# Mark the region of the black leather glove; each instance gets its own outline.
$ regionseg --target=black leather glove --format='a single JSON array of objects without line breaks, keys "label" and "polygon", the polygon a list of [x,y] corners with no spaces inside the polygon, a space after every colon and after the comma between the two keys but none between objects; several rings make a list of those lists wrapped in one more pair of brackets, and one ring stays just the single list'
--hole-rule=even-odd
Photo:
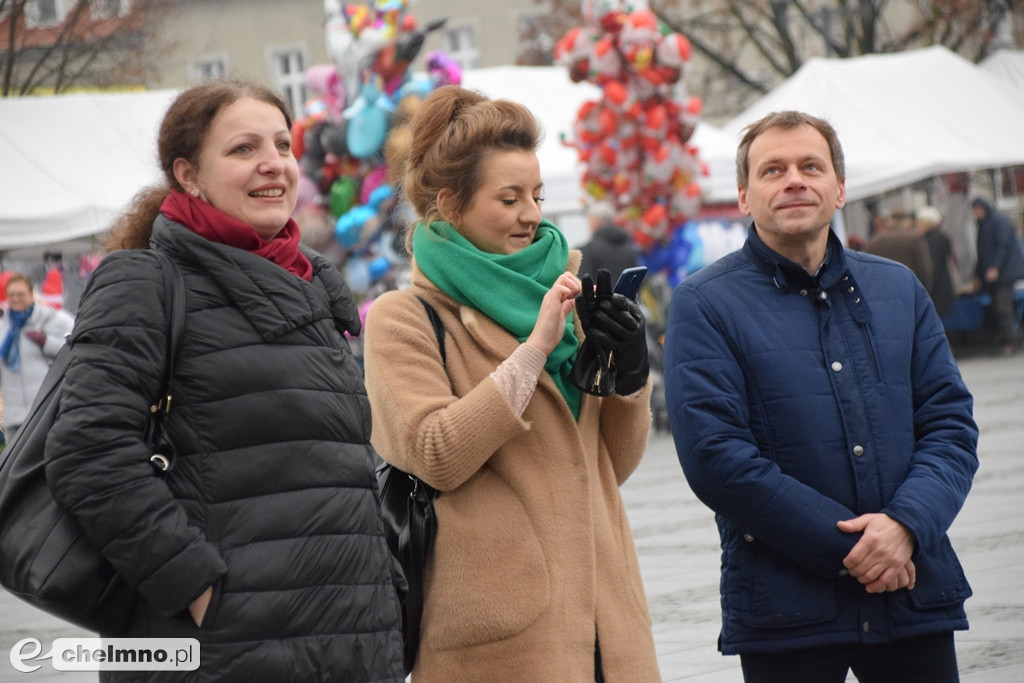
[{"label": "black leather glove", "polygon": [[581,293],[577,295],[575,305],[584,333],[589,337],[592,314],[600,301],[610,299],[612,295],[611,274],[607,269],[600,269],[597,274],[597,284],[595,289],[594,281],[589,273],[584,275],[581,279]]},{"label": "black leather glove", "polygon": [[589,330],[587,340],[593,340],[598,346],[611,352],[611,367],[616,392],[623,395],[630,394],[642,388],[647,382],[649,370],[645,320],[639,305],[623,295],[613,294],[607,297],[598,299],[589,314]]},{"label": "black leather glove", "polygon": [[586,336],[578,351],[570,376],[570,381],[583,392],[598,396],[607,396],[615,393],[615,384],[611,366],[610,350],[602,347],[590,335],[592,317],[599,301],[611,298],[611,280],[609,271],[602,269],[598,271],[598,280],[596,291],[592,277],[588,273],[581,278],[582,291],[576,298],[576,311]]}]

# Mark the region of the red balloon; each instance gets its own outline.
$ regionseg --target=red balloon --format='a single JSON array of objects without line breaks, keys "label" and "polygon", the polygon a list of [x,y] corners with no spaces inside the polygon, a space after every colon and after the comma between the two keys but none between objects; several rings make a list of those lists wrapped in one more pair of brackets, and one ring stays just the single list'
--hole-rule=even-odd
[{"label": "red balloon", "polygon": [[610,166],[614,166],[617,158],[617,152],[610,144],[600,144],[599,151],[601,161]]},{"label": "red balloon", "polygon": [[657,244],[657,240],[651,235],[643,231],[635,231],[632,236],[636,244],[641,250],[645,251]]},{"label": "red balloon", "polygon": [[667,214],[666,208],[660,204],[654,204],[644,211],[643,216],[643,222],[649,226],[653,227],[655,226],[666,218]]},{"label": "red balloon", "polygon": [[646,120],[648,128],[655,130],[661,129],[666,123],[667,117],[665,107],[658,104],[648,107]]},{"label": "red balloon", "polygon": [[292,152],[296,159],[300,159],[303,155],[305,151],[305,132],[306,128],[303,122],[297,119],[293,123],[291,130]]},{"label": "red balloon", "polygon": [[604,85],[604,95],[608,100],[617,106],[621,106],[628,100],[628,93],[624,84],[618,81],[610,81]]},{"label": "red balloon", "polygon": [[601,110],[598,116],[600,130],[606,137],[614,134],[618,128],[618,120],[614,112],[607,108]]}]

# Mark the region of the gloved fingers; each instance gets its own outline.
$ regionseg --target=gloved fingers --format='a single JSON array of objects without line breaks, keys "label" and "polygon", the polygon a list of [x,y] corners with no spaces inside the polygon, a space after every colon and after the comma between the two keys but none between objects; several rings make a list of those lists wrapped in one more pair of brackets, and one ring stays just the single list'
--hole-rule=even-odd
[{"label": "gloved fingers", "polygon": [[600,346],[612,350],[618,350],[629,344],[636,335],[636,328],[628,328],[599,313],[593,319],[587,338],[592,340]]},{"label": "gloved fingers", "polygon": [[612,298],[600,301],[591,315],[592,320],[599,316],[603,322],[607,320],[622,327],[630,332],[634,332],[645,322],[642,313],[638,305],[622,295],[616,293]]},{"label": "gloved fingers", "polygon": [[612,348],[617,348],[627,343],[637,334],[637,323],[631,319],[625,321],[609,316],[605,311],[598,309],[592,317],[590,328],[590,336],[600,334],[613,342]]},{"label": "gloved fingers", "polygon": [[592,328],[585,340],[600,348],[610,351],[618,351],[625,345],[621,330],[618,330],[610,332],[602,329]]},{"label": "gloved fingers", "polygon": [[590,313],[589,327],[586,331],[589,339],[602,346],[611,350],[620,350],[639,341],[646,343],[644,339],[644,318],[638,305],[621,295],[615,295],[607,299],[601,299]]},{"label": "gloved fingers", "polygon": [[643,313],[638,303],[634,300],[622,294],[615,293],[608,299],[608,303],[621,310],[627,310],[632,317],[643,320]]},{"label": "gloved fingers", "polygon": [[589,324],[590,316],[595,304],[594,283],[589,273],[583,276],[581,280],[581,292],[576,297],[576,311],[580,318],[581,324],[586,328]]},{"label": "gloved fingers", "polygon": [[588,273],[581,278],[581,292],[579,296],[583,296],[588,304],[592,304],[595,300],[594,289],[594,282],[592,276]]},{"label": "gloved fingers", "polygon": [[612,296],[612,291],[611,274],[609,270],[603,268],[598,270],[596,295],[598,300],[608,298]]}]

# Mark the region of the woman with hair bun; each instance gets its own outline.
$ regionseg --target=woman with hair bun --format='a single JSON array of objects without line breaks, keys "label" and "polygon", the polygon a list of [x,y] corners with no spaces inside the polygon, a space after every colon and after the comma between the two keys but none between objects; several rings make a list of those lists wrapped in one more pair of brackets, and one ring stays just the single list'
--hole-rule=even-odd
[{"label": "woman with hair bun", "polygon": [[[660,681],[648,611],[634,545],[619,488],[638,465],[646,447],[651,417],[644,320],[636,304],[621,296],[582,326],[573,308],[583,286],[575,274],[581,256],[569,249],[560,230],[540,215],[544,189],[536,151],[542,134],[536,120],[525,106],[445,85],[430,93],[413,117],[402,190],[420,218],[405,237],[412,257],[410,287],[380,295],[368,312],[365,342],[366,383],[373,414],[373,444],[385,459],[436,488],[437,535],[426,571],[420,648],[411,679],[417,683],[461,681]],[[580,392],[569,377],[584,332],[615,340],[618,371],[613,395],[601,398]],[[435,309],[445,329],[443,356],[423,302]]]}]

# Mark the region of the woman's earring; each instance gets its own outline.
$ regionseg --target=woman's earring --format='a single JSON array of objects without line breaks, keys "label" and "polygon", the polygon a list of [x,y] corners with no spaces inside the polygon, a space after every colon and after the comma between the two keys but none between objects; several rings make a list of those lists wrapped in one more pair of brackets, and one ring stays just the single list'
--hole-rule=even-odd
[{"label": "woman's earring", "polygon": [[195,198],[197,198],[200,196],[200,192],[198,188],[194,188],[190,191],[190,195]]}]

